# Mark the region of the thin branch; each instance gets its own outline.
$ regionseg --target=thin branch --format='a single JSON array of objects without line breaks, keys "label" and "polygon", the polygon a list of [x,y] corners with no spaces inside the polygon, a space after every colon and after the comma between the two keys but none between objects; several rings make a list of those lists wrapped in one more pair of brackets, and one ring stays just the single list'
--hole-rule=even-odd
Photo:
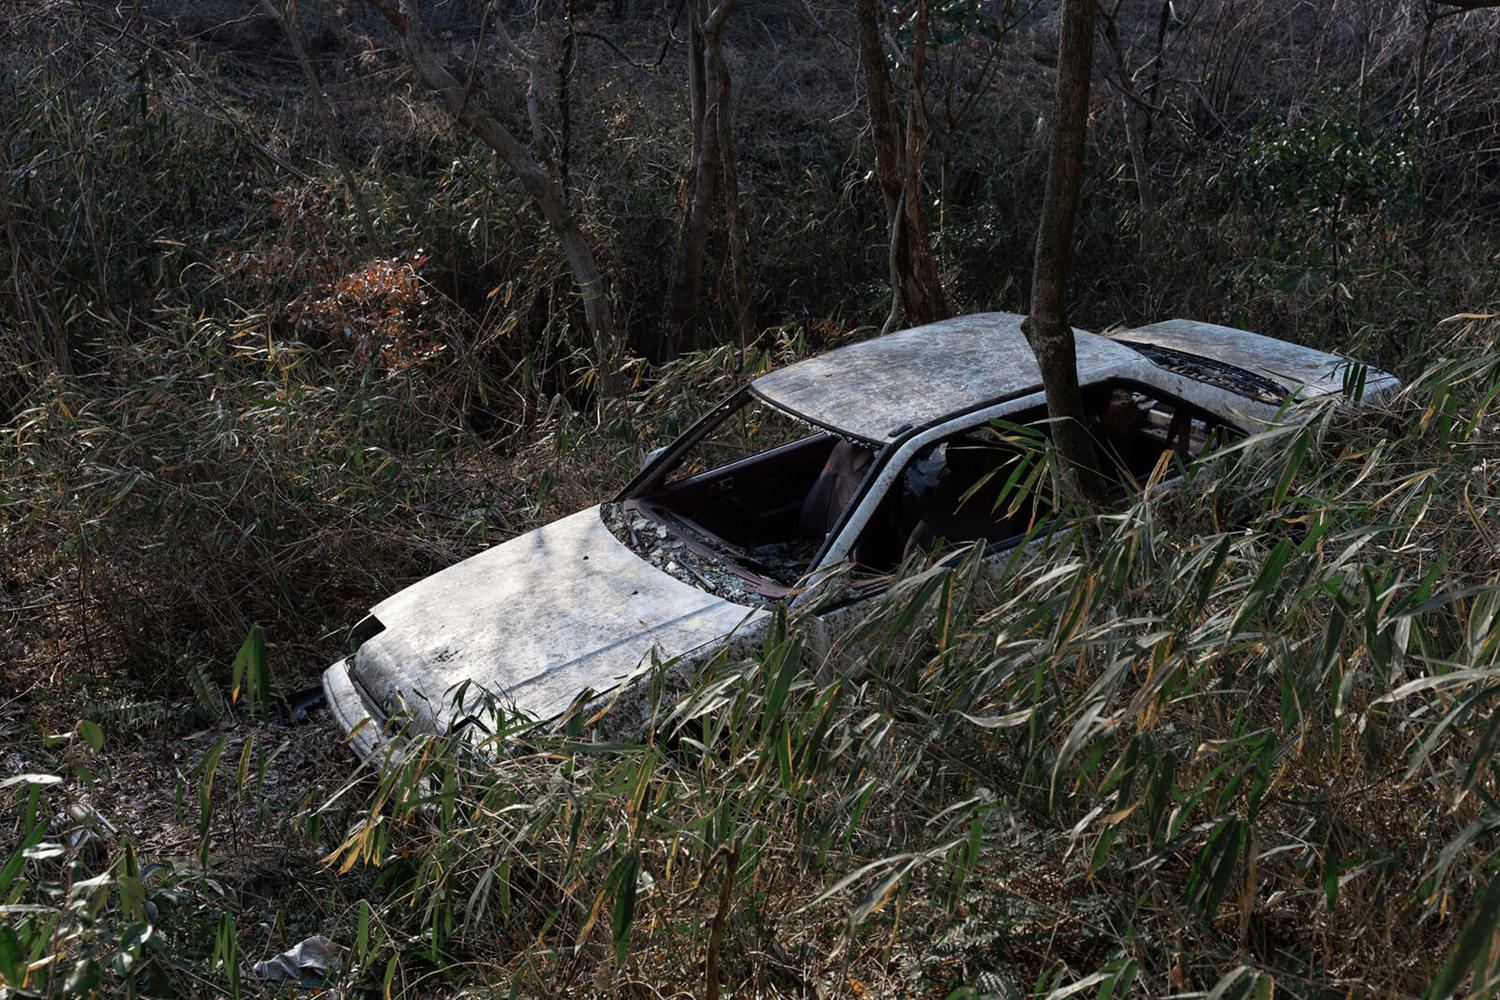
[{"label": "thin branch", "polygon": [[593,345],[601,390],[606,397],[617,396],[620,389],[620,352],[607,287],[591,248],[578,223],[565,205],[554,177],[538,163],[537,156],[484,107],[427,47],[427,37],[412,0],[369,0],[399,34],[410,65],[423,85],[436,93],[453,117],[506,162],[536,207],[557,232],[580,293]]},{"label": "thin branch", "polygon": [[316,116],[323,130],[331,152],[343,177],[368,244],[372,251],[378,251],[379,244],[366,197],[354,174],[347,158],[335,123],[323,97],[321,82],[301,43],[295,24],[295,0],[289,0],[279,8],[269,0],[258,0],[259,8],[280,23],[306,80]]},{"label": "thin branch", "polygon": [[708,949],[705,961],[705,1000],[719,1000],[721,989],[719,981],[719,960],[725,923],[729,912],[732,890],[737,877],[741,847],[740,841],[736,840],[728,851],[725,863],[725,869],[718,900],[718,908],[711,922]]},{"label": "thin branch", "polygon": [[638,63],[616,45],[612,40],[605,36],[589,30],[577,30],[576,35],[581,38],[587,38],[599,41],[603,43],[626,63],[633,68],[643,70],[651,70],[659,67],[664,60],[673,39],[670,33],[663,41],[656,57],[651,63]]}]

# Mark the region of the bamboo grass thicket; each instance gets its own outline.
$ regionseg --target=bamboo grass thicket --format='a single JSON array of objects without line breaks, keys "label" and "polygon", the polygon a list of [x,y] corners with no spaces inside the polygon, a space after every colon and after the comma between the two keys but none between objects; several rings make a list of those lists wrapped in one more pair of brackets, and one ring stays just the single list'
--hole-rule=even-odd
[{"label": "bamboo grass thicket", "polygon": [[[1385,412],[1315,408],[1202,459],[1179,484],[1159,485],[1091,530],[1065,532],[1015,561],[998,587],[979,578],[975,559],[954,567],[913,567],[847,641],[824,654],[811,622],[782,618],[758,656],[720,664],[639,743],[596,743],[583,719],[561,735],[515,729],[476,755],[468,738],[424,743],[382,763],[377,793],[331,860],[350,867],[403,857],[418,868],[404,906],[442,947],[496,954],[499,927],[535,940],[547,960],[529,967],[536,988],[564,985],[580,963],[630,968],[646,954],[701,949],[722,852],[741,851],[727,967],[762,967],[819,926],[836,952],[855,956],[877,940],[906,956],[906,985],[972,989],[1003,980],[1038,994],[1204,991],[1227,997],[1387,988],[1409,995],[1493,994],[1496,978],[1496,744],[1500,737],[1500,561],[1491,529],[1500,506],[1499,359],[1486,350],[1475,360],[1436,365]],[[976,910],[1002,921],[1006,933],[959,936],[956,961],[933,953]],[[1500,327],[1492,318],[1461,322],[1463,342],[1494,341]]]},{"label": "bamboo grass thicket", "polygon": [[[1495,994],[1496,744],[1500,737],[1500,584],[1494,525],[1500,504],[1499,323],[1492,317],[1454,321],[1455,360],[1437,363],[1385,411],[1315,408],[1198,461],[1178,483],[1152,483],[1131,505],[1018,551],[997,581],[971,558],[953,566],[911,566],[850,635],[832,645],[812,621],[782,615],[756,655],[714,665],[684,700],[659,706],[658,725],[628,741],[602,741],[580,716],[553,732],[511,719],[479,746],[469,732],[393,744],[350,781],[281,816],[263,808],[266,777],[285,748],[259,736],[215,738],[177,791],[192,858],[154,857],[144,832],[91,822],[92,840],[76,842],[53,815],[88,816],[95,758],[124,717],[55,737],[46,769],[8,779],[3,818],[17,845],[0,868],[0,978],[19,995],[167,994],[205,975],[241,996],[259,988],[237,975],[239,956],[266,939],[247,896],[228,893],[218,862],[273,830],[321,888],[311,918],[350,948],[336,979],[343,988],[417,996],[436,982],[526,996],[704,990],[704,968],[721,969],[726,993],[793,996],[820,982],[849,992],[1051,996],[1194,993],[1241,997],[1395,990],[1404,995]],[[741,361],[731,350],[678,373],[695,383]],[[239,707],[222,694],[205,701],[226,718]],[[1043,450],[1037,475],[1056,477],[1055,459]]]}]

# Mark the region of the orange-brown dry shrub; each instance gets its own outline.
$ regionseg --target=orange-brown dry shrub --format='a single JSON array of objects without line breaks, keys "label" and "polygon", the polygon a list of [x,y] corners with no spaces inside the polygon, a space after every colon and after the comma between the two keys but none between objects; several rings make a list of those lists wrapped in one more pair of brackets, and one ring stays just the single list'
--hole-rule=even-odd
[{"label": "orange-brown dry shrub", "polygon": [[428,258],[419,251],[392,258],[376,257],[325,286],[320,296],[294,304],[296,327],[308,333],[322,331],[336,334],[351,345],[356,363],[374,363],[392,370],[400,370],[432,360],[444,349],[443,336],[450,327],[449,318],[440,310],[434,309],[418,270]]},{"label": "orange-brown dry shrub", "polygon": [[334,236],[323,207],[309,191],[289,195],[278,193],[271,197],[272,212],[281,224],[273,236],[258,247],[222,253],[219,263],[220,276],[242,283],[247,294],[263,303],[267,316],[289,324],[297,339],[312,343],[347,343],[357,366],[375,365],[395,372],[417,367],[435,360],[456,333],[457,318],[448,300],[431,294],[420,272],[430,258],[421,250],[358,259],[357,253]]}]

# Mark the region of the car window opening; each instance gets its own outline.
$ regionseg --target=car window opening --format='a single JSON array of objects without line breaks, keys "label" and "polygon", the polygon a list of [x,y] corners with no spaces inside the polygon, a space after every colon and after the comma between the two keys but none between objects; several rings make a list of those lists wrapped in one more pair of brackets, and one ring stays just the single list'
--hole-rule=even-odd
[{"label": "car window opening", "polygon": [[887,573],[905,559],[980,540],[999,545],[1022,538],[1048,516],[1052,508],[1041,436],[1018,427],[987,425],[944,438],[919,452],[905,469],[851,550],[851,558],[863,573]]},{"label": "car window opening", "polygon": [[[1039,408],[937,441],[914,458],[853,547],[850,558],[866,573],[886,573],[905,559],[977,542],[998,550],[1020,543],[1050,517],[1055,508],[1051,481],[1042,447],[1047,425],[1046,410]],[[1165,453],[1179,469],[1199,455],[1226,430],[1186,405],[1128,385],[1110,385],[1086,391],[1085,404],[1091,429],[1106,473],[1121,491],[1139,488],[1152,474]]]},{"label": "car window opening", "polygon": [[616,535],[655,565],[684,580],[731,599],[784,597],[808,570],[811,561],[857,491],[875,459],[873,447],[808,425],[756,399],[730,412],[676,459],[675,463],[604,517]]},{"label": "car window opening", "polygon": [[[876,453],[871,445],[814,427],[760,401],[753,399],[730,411],[619,504],[605,505],[604,516],[612,531],[643,558],[681,580],[731,600],[763,601],[784,598],[796,586],[874,468]],[[924,448],[899,472],[847,555],[865,576],[889,573],[905,559],[981,542],[996,550],[1018,544],[1052,516],[1055,506],[1044,447],[1047,422],[1046,408],[1036,407],[1010,417],[951,435]],[[1122,493],[1146,483],[1165,454],[1180,469],[1214,441],[1218,426],[1189,406],[1131,384],[1109,384],[1084,390],[1089,424],[1106,472]]]},{"label": "car window opening", "polygon": [[1133,386],[1114,385],[1094,395],[1091,408],[1095,416],[1095,438],[1106,472],[1124,488],[1138,488],[1149,478],[1164,455],[1169,455],[1180,469],[1196,458],[1226,433],[1227,429],[1185,404]]}]

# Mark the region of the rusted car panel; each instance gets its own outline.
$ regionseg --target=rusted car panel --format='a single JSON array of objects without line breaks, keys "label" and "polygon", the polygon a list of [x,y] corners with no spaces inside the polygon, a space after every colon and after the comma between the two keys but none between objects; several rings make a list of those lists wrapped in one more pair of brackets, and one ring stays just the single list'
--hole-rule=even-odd
[{"label": "rusted car panel", "polygon": [[[1038,491],[1007,499],[991,487],[1028,460],[1016,449],[1015,426],[1046,424],[1040,376],[1015,314],[991,313],[950,320],[855,344],[763,376],[731,396],[645,466],[617,497],[472,557],[381,602],[355,631],[357,651],[327,670],[323,685],[338,718],[362,755],[370,752],[386,718],[399,712],[420,731],[437,732],[465,720],[480,735],[492,728],[497,711],[547,721],[575,708],[592,717],[608,706],[606,729],[620,735],[644,724],[658,705],[690,685],[705,663],[719,654],[740,655],[763,640],[775,604],[818,610],[814,641],[825,647],[863,611],[857,599],[878,594],[902,561],[983,545],[988,571],[1047,528],[1050,501]],[[1329,354],[1216,325],[1175,320],[1104,336],[1077,333],[1078,366],[1095,439],[1113,459],[1120,490],[1142,481],[1166,458],[1186,462],[1224,436],[1249,434],[1299,400],[1343,392],[1354,399],[1384,398],[1400,388],[1394,377]],[[753,428],[764,440],[714,436],[729,428]]]}]

